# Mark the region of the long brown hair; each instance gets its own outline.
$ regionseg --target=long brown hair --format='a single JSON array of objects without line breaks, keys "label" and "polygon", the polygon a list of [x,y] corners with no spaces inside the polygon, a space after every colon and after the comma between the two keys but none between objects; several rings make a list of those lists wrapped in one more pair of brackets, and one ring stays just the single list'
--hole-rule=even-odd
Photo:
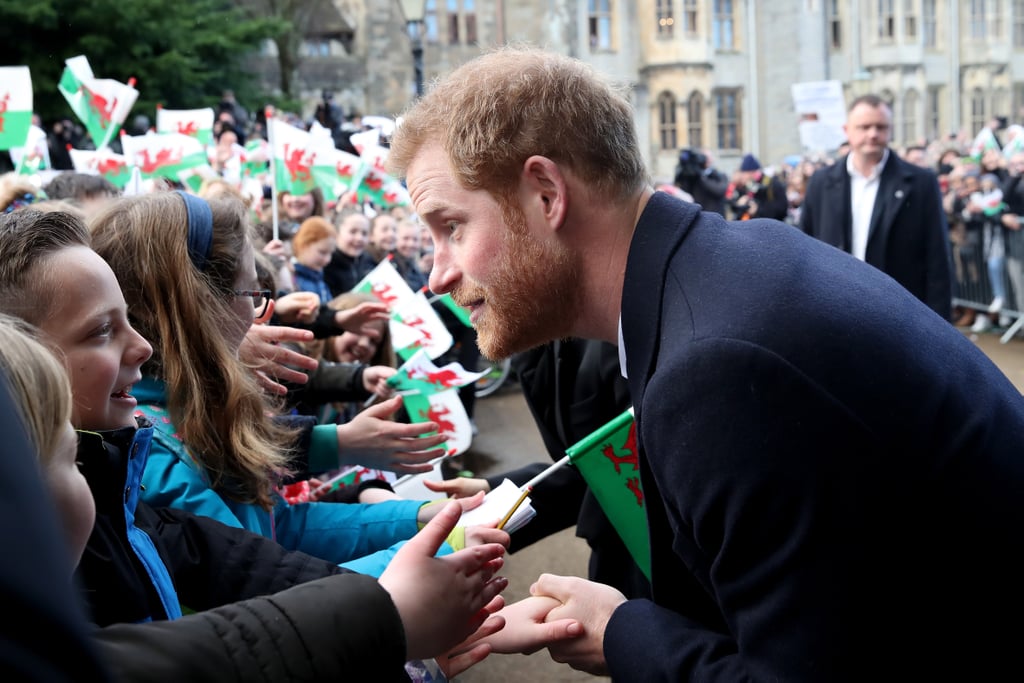
[{"label": "long brown hair", "polygon": [[261,391],[252,372],[242,363],[222,331],[226,322],[236,316],[231,307],[234,285],[243,267],[242,258],[252,252],[245,205],[236,199],[223,197],[207,199],[213,215],[212,245],[202,272],[193,265],[188,252],[188,216],[183,198],[176,193],[158,193],[115,200],[90,221],[94,249],[115,271],[127,302],[131,324],[153,344],[154,354],[142,371],[166,382],[168,410],[179,435],[194,459],[205,467],[214,490],[236,501],[272,507],[272,488],[286,468],[294,434],[266,417],[278,407]]}]

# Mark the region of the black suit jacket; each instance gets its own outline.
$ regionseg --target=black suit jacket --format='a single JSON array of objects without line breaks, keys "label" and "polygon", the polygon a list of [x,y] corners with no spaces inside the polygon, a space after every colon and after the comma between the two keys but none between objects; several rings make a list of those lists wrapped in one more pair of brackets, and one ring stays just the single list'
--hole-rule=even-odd
[{"label": "black suit jacket", "polygon": [[[952,277],[947,224],[941,202],[941,193],[935,173],[905,162],[891,151],[882,173],[870,225],[865,260],[894,279],[945,319],[950,319],[952,298]],[[801,212],[800,227],[806,233],[847,252],[851,250],[852,220],[849,177],[845,157],[831,166],[816,172],[810,179]]]},{"label": "black suit jacket", "polygon": [[651,535],[653,601],[631,600],[615,610],[606,628],[603,651],[614,680],[702,681],[995,680],[1019,668],[1019,623],[1002,628],[1004,614],[1020,614],[1024,604],[1024,456],[1024,401],[1011,383],[972,342],[880,271],[776,221],[729,222],[658,192],[647,204],[632,239],[622,297],[622,327]]}]

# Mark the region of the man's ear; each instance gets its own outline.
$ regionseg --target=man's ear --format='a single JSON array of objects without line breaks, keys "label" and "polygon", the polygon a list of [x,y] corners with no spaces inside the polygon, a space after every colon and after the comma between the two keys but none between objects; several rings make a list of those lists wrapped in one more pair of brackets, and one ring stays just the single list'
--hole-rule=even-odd
[{"label": "man's ear", "polygon": [[522,197],[522,205],[527,212],[534,212],[533,215],[540,218],[553,230],[557,230],[565,223],[568,211],[568,189],[566,179],[557,163],[545,156],[535,155],[530,157],[524,162],[520,186]]}]

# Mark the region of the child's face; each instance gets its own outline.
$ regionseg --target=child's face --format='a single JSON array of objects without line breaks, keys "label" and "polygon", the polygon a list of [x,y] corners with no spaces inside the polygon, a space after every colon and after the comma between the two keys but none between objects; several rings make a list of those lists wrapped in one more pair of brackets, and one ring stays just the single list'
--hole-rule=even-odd
[{"label": "child's face", "polygon": [[393,251],[396,246],[396,223],[394,219],[386,214],[376,218],[372,224],[371,230],[369,238],[370,243],[386,251]]},{"label": "child's face", "polygon": [[67,421],[56,452],[52,453],[44,468],[44,480],[57,508],[60,519],[67,535],[73,561],[76,566],[81,558],[92,530],[95,519],[95,503],[89,486],[76,463],[78,439],[71,423]]},{"label": "child's face", "polygon": [[322,271],[326,265],[330,262],[335,246],[335,239],[331,237],[327,237],[323,239],[307,245],[301,249],[296,251],[295,257],[298,262],[316,271]]},{"label": "child's face", "polygon": [[73,393],[72,422],[77,429],[100,431],[135,425],[133,417],[137,402],[130,394],[131,386],[141,379],[141,365],[152,356],[152,347],[130,325],[127,318],[126,304],[114,273],[100,256],[87,247],[76,246],[61,250],[51,256],[54,288],[60,293],[53,308],[39,327],[62,350]]},{"label": "child's face", "polygon": [[416,225],[403,224],[398,230],[397,243],[396,251],[405,258],[414,258],[418,256],[420,251],[420,228]]},{"label": "child's face", "polygon": [[340,227],[336,246],[345,254],[351,257],[358,257],[365,249],[368,237],[368,221],[365,217],[358,215],[351,215],[342,222]]},{"label": "child's face", "polygon": [[[355,362],[368,363],[377,351],[380,336],[376,340],[367,335],[362,335],[349,332],[345,332],[333,338],[332,341],[337,359],[341,362]],[[380,327],[383,334],[383,322]]]}]

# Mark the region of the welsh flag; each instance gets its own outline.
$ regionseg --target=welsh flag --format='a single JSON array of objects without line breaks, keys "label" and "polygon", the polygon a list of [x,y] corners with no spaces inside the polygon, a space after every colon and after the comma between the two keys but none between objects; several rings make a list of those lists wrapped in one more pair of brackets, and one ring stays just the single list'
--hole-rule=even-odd
[{"label": "welsh flag", "polygon": [[985,126],[977,135],[971,145],[969,155],[976,160],[980,160],[986,151],[993,149],[999,151],[1001,147],[991,128]]},{"label": "welsh flag", "polygon": [[411,422],[435,422],[438,426],[438,432],[446,437],[446,442],[442,446],[446,451],[447,456],[458,455],[468,450],[472,442],[472,426],[456,388],[431,394],[411,394],[404,397],[404,404]]},{"label": "welsh flag", "polygon": [[241,174],[243,178],[249,178],[258,177],[267,172],[269,168],[270,151],[269,144],[265,139],[257,138],[246,142],[241,160]]},{"label": "welsh flag", "polygon": [[444,305],[451,312],[467,327],[473,327],[470,319],[470,315],[468,310],[460,306],[454,301],[449,293],[439,294],[433,296],[428,300],[432,302],[437,301]]},{"label": "welsh flag", "polygon": [[408,360],[399,367],[398,371],[387,380],[387,384],[400,392],[414,392],[425,395],[429,395],[464,386],[475,382],[485,375],[487,371],[474,373],[468,371],[455,361],[439,368],[433,363],[424,349],[420,349]]},{"label": "welsh flag", "polygon": [[47,135],[45,131],[37,126],[30,124],[26,140],[25,139],[23,146],[10,148],[9,153],[18,173],[22,175],[31,175],[51,168]]},{"label": "welsh flag", "polygon": [[8,149],[25,146],[28,139],[33,107],[33,95],[30,71],[28,66],[14,66],[10,67],[0,67],[0,149]]},{"label": "welsh flag", "polygon": [[[424,293],[420,291],[415,293],[412,299],[406,300],[392,310],[392,324],[410,328],[416,336],[401,346],[395,343],[396,353],[403,359],[409,359],[418,349],[424,349],[431,359],[436,359],[450,349],[455,341],[444,323],[428,302]],[[396,341],[398,335],[392,335],[392,340]]]},{"label": "welsh flag", "polygon": [[443,322],[427,301],[424,294],[413,292],[407,283],[397,271],[389,259],[383,260],[354,287],[353,291],[371,294],[380,301],[388,305],[393,346],[403,359],[408,359],[414,353],[421,349],[425,350],[431,359],[438,357],[450,348],[454,341]]},{"label": "welsh flag", "polygon": [[83,124],[98,148],[107,146],[127,117],[139,94],[131,82],[124,84],[112,79],[98,79],[94,77],[92,70],[85,56],[77,56],[66,60],[66,66],[58,86],[60,91]]},{"label": "welsh flag", "polygon": [[113,152],[108,148],[94,151],[88,150],[79,150],[73,148],[69,150],[74,169],[79,172],[93,174],[102,176],[123,190],[132,177],[131,166],[125,156]]},{"label": "welsh flag", "polygon": [[197,139],[203,146],[210,145],[213,141],[213,127],[215,116],[213,108],[207,108],[184,110],[173,110],[157,107],[156,129],[157,133],[179,133]]},{"label": "welsh flag", "polygon": [[316,185],[313,173],[315,164],[331,166],[335,149],[330,135],[317,135],[290,125],[278,119],[268,119],[268,133],[273,162],[274,184],[278,192],[287,192],[291,194],[304,194],[310,192]]},{"label": "welsh flag", "polygon": [[1007,133],[1007,141],[1003,149],[1004,156],[1008,161],[1015,153],[1024,152],[1024,127],[1016,124],[1009,126]]},{"label": "welsh flag", "polygon": [[138,167],[143,178],[163,177],[171,180],[184,182],[181,174],[187,171],[196,171],[202,167],[210,167],[205,148],[197,139],[178,133],[157,134],[152,132],[139,136],[122,136],[121,141],[125,156],[129,163]]},{"label": "welsh flag", "polygon": [[415,294],[404,279],[397,271],[389,259],[384,259],[359,282],[353,287],[353,291],[371,294],[383,303],[388,305],[389,310],[392,314],[410,304],[415,298]]},{"label": "welsh flag", "polygon": [[[339,470],[325,478],[321,477],[321,486],[315,490],[321,494],[345,487],[357,485],[365,480],[378,479],[392,483],[398,480],[394,473],[377,469],[372,469],[356,465]],[[278,488],[278,492],[289,504],[298,504],[312,501],[311,494],[315,492],[307,479]]]},{"label": "welsh flag", "polygon": [[632,407],[569,448],[565,451],[586,481],[590,489],[629,550],[634,560],[648,578],[650,578],[650,545],[643,491],[641,485],[635,422]]},{"label": "welsh flag", "polygon": [[339,197],[348,192],[355,191],[355,202],[370,202],[384,210],[397,206],[406,206],[412,204],[407,191],[399,181],[373,165],[371,161],[334,148],[319,151],[312,172],[315,184],[321,188],[327,197]]}]

